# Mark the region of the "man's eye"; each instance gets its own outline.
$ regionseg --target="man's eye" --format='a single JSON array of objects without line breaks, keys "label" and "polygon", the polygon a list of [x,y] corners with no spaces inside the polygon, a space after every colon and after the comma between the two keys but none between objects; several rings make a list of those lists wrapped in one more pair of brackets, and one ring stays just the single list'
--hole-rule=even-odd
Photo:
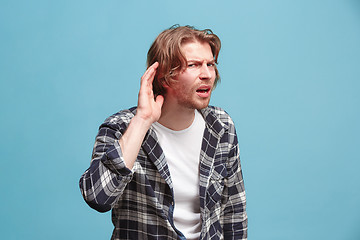
[{"label": "man's eye", "polygon": [[210,67],[214,67],[216,65],[213,63],[208,63],[207,66]]},{"label": "man's eye", "polygon": [[196,64],[188,64],[188,66],[189,68],[196,67]]}]

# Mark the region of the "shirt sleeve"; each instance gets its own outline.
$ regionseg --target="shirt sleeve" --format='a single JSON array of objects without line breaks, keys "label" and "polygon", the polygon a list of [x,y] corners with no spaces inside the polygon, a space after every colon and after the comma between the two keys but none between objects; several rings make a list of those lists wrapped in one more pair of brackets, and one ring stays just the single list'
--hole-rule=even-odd
[{"label": "shirt sleeve", "polygon": [[123,121],[119,122],[117,116],[107,119],[100,127],[95,142],[90,166],[81,177],[79,183],[82,195],[89,206],[100,212],[105,212],[110,210],[122,194],[126,186],[131,180],[136,167],[130,170],[125,165],[123,158],[119,141],[127,126]]},{"label": "shirt sleeve", "polygon": [[247,226],[248,222],[246,210],[246,198],[243,178],[240,160],[239,147],[234,125],[230,125],[229,134],[230,143],[229,146],[229,152],[227,164],[228,177],[225,179],[223,197],[223,225],[224,239],[247,239]]}]

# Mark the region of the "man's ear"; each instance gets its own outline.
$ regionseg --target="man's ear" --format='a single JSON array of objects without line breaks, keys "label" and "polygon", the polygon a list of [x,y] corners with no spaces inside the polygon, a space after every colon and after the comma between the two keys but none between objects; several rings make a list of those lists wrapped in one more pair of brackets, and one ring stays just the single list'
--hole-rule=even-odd
[{"label": "man's ear", "polygon": [[171,82],[175,80],[174,79],[170,77],[169,78],[166,82],[166,80],[162,82],[162,84],[163,88],[167,90],[167,89],[171,87]]},{"label": "man's ear", "polygon": [[168,94],[170,87],[168,83],[164,81],[163,83],[164,95],[165,96],[167,92]]}]

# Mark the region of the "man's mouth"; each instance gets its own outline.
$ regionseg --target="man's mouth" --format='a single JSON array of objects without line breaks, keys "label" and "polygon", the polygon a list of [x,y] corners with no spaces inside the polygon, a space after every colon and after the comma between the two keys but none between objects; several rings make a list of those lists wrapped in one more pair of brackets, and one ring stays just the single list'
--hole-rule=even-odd
[{"label": "man's mouth", "polygon": [[210,91],[210,88],[200,88],[195,91],[201,93],[206,93]]},{"label": "man's mouth", "polygon": [[202,86],[204,87],[199,87],[196,91],[197,95],[202,98],[206,98],[210,97],[211,88],[208,86]]}]

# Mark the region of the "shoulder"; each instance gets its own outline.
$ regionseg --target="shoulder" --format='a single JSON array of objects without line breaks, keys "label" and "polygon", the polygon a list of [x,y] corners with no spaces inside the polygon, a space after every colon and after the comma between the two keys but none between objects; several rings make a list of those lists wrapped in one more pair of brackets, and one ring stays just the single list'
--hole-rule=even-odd
[{"label": "shoulder", "polygon": [[[120,127],[121,128],[126,128],[130,122],[131,120],[135,115],[136,111],[136,107],[133,107],[133,108],[122,110],[112,115],[105,119],[104,123],[100,126],[100,128],[105,126],[109,127],[111,126],[115,127],[116,128]],[[114,126],[119,126],[117,127]]]},{"label": "shoulder", "polygon": [[223,109],[219,107],[213,106],[209,106],[206,108],[201,110],[202,113],[204,117],[207,121],[218,121],[222,124],[228,127],[232,127],[234,124],[233,120],[232,119],[228,113]]}]

